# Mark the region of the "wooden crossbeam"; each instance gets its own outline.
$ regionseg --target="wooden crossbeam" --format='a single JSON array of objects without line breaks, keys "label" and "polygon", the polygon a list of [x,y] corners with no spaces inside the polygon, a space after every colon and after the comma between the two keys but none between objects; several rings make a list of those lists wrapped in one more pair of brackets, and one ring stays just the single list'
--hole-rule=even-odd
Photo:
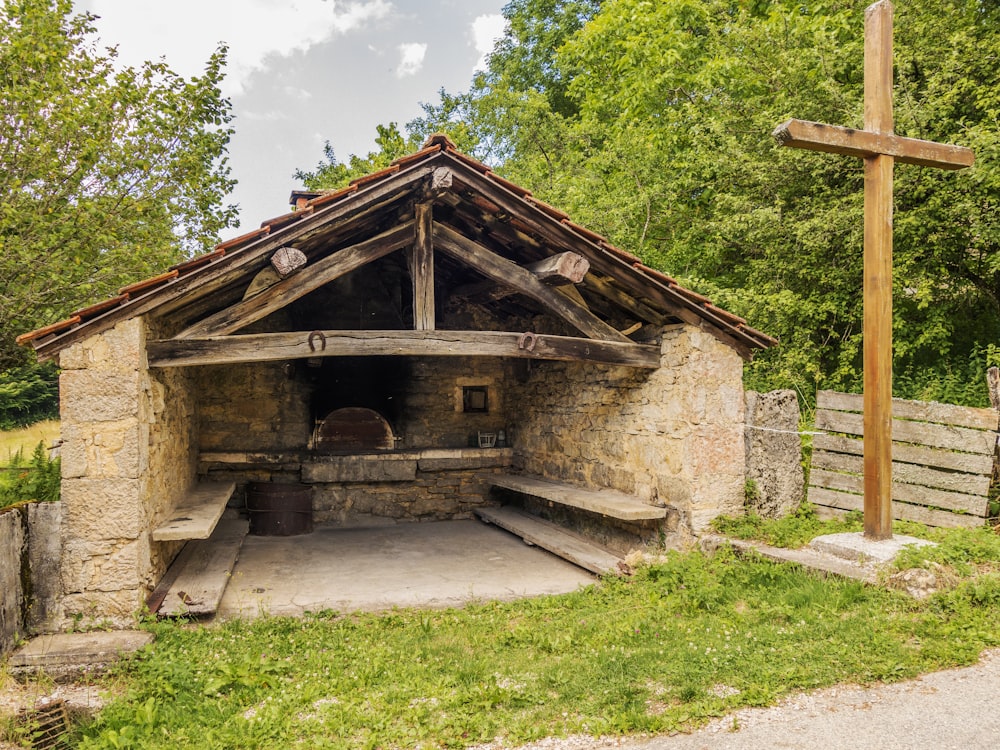
[{"label": "wooden crossbeam", "polygon": [[494,331],[413,331],[409,330],[365,331],[328,330],[320,332],[290,332],[157,340],[147,343],[147,357],[151,367],[172,367],[346,356],[481,356],[588,362],[651,369],[658,368],[660,361],[659,347],[631,342],[607,341],[581,338]]},{"label": "wooden crossbeam", "polygon": [[777,127],[772,134],[781,145],[809,150],[847,155],[864,158],[882,154],[891,156],[900,163],[938,167],[949,171],[973,166],[974,154],[970,149],[960,146],[898,136],[890,133],[879,133],[794,119],[790,119]]}]

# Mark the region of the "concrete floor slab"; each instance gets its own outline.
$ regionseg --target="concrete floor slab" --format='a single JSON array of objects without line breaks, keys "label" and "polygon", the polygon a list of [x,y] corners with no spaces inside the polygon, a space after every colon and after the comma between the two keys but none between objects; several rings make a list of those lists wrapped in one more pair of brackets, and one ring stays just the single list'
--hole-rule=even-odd
[{"label": "concrete floor slab", "polygon": [[317,527],[312,534],[290,537],[247,536],[217,615],[222,618],[264,615],[298,615],[308,611],[379,611],[399,607],[457,607],[474,601],[501,600],[569,592],[595,581],[594,576],[503,531],[472,519],[362,528]]}]

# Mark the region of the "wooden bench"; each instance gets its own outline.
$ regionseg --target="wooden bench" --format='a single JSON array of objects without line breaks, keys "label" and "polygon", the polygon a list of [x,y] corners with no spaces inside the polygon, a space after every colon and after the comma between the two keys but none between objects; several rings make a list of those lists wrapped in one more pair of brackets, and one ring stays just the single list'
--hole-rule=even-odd
[{"label": "wooden bench", "polygon": [[[893,447],[892,518],[943,527],[982,526],[988,513],[988,496],[993,468],[993,456],[997,439],[998,413],[992,409],[972,408],[934,403],[893,399]],[[816,428],[827,433],[814,436],[808,498],[821,517],[838,516],[850,511],[863,509],[863,440],[863,396],[821,390],[817,397]]]},{"label": "wooden bench", "polygon": [[211,535],[223,513],[229,500],[235,489],[235,482],[202,482],[195,485],[192,489],[172,510],[169,518],[152,531],[152,540],[157,541],[166,541],[200,539],[207,539]]},{"label": "wooden bench", "polygon": [[492,486],[524,494],[554,503],[572,507],[626,521],[640,521],[661,519],[666,516],[666,508],[649,505],[638,498],[615,490],[605,489],[593,490],[531,476],[503,474],[489,477],[489,481]]}]

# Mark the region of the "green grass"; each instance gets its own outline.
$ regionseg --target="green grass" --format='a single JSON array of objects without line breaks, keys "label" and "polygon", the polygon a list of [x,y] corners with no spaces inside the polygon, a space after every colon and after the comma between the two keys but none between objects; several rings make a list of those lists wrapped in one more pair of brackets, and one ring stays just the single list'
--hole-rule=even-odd
[{"label": "green grass", "polygon": [[736,517],[720,517],[713,520],[712,525],[717,532],[737,538],[758,541],[773,546],[787,548],[797,548],[803,546],[818,535],[846,532],[861,531],[863,526],[861,513],[850,513],[842,520],[819,520],[813,507],[807,503],[803,503],[795,512],[778,519],[765,519],[754,513]]},{"label": "green grass", "polygon": [[28,427],[5,431],[0,431],[0,467],[9,466],[13,457],[19,454],[29,457],[36,445],[41,441],[47,449],[60,435],[60,422],[56,420],[46,420],[32,425]]},{"label": "green grass", "polygon": [[632,579],[610,579],[575,594],[441,611],[401,610],[382,615],[315,614],[301,619],[269,618],[206,627],[167,623],[153,624],[157,642],[111,678],[123,695],[80,731],[80,748],[389,748],[393,747],[460,748],[501,738],[511,746],[543,737],[579,733],[611,735],[686,729],[742,706],[764,705],[789,692],[840,683],[896,680],[940,668],[973,662],[982,649],[1000,644],[1000,548],[985,530],[956,541],[947,554],[975,558],[976,575],[921,603],[885,589],[815,576],[794,567],[756,559],[739,559],[726,549],[709,558],[699,553],[670,553],[661,563],[640,569]]}]

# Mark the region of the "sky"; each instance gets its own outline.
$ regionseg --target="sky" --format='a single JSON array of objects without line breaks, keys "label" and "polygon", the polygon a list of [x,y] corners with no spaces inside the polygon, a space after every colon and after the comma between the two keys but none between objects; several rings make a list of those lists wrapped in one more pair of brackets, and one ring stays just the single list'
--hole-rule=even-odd
[{"label": "sky", "polygon": [[453,93],[465,90],[503,30],[501,11],[507,0],[168,0],[76,0],[75,7],[99,15],[96,25],[102,46],[117,46],[121,64],[138,66],[145,60],[163,60],[176,72],[187,77],[202,74],[206,62],[221,42],[228,46],[227,76],[222,89],[232,102],[235,133],[229,147],[231,174],[239,182],[228,202],[240,204],[241,233],[257,227],[261,222],[287,212],[290,191],[302,186],[293,179],[295,169],[312,169],[323,159],[323,144],[330,140],[339,161],[373,150],[377,124],[398,123],[400,127],[422,113],[420,102],[436,102],[441,87]]}]

